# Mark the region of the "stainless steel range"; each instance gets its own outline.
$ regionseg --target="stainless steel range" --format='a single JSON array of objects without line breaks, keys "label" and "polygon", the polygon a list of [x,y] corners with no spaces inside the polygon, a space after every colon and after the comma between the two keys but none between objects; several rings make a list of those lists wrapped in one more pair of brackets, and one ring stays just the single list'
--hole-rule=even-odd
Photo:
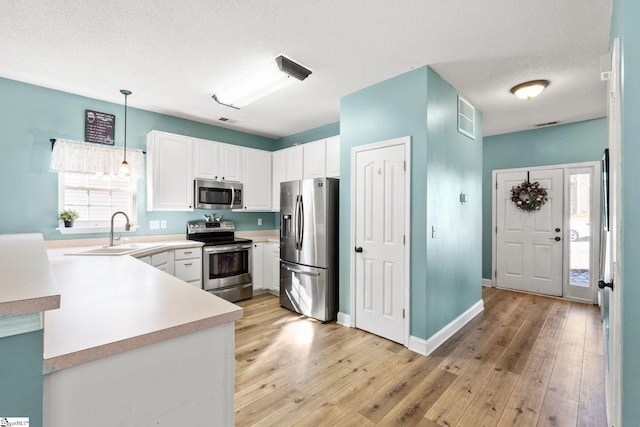
[{"label": "stainless steel range", "polygon": [[187,240],[203,242],[203,289],[229,301],[233,302],[251,298],[253,290],[250,268],[252,240],[235,237],[235,224],[231,221],[217,221],[211,218],[187,221]]}]

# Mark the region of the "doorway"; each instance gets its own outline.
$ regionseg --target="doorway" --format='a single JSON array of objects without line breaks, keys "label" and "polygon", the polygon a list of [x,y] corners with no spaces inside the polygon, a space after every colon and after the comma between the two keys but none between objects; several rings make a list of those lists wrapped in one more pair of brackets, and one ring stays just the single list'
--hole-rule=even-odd
[{"label": "doorway", "polygon": [[[597,302],[596,296],[599,235],[599,162],[585,163],[493,171],[493,286],[561,297],[592,303]],[[513,188],[525,181],[538,182],[546,192],[546,201],[538,210],[528,211],[519,208],[512,198]]]},{"label": "doorway", "polygon": [[351,311],[353,324],[358,328],[408,346],[409,328],[409,249],[410,175],[409,167],[410,137],[404,137],[351,148],[351,240],[353,249],[351,260]]}]

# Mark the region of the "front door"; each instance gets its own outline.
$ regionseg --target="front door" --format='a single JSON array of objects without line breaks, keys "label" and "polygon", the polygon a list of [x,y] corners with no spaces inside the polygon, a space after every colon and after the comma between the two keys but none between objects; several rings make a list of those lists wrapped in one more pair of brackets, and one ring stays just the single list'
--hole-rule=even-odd
[{"label": "front door", "polygon": [[[563,228],[563,169],[544,169],[529,171],[503,172],[496,175],[496,279],[496,285],[500,287],[562,297],[563,245],[562,239],[565,234]],[[528,212],[517,207],[511,199],[511,189],[527,179],[527,174],[531,183],[538,181],[548,194],[548,201],[538,210]]]},{"label": "front door", "polygon": [[360,147],[354,151],[355,165],[352,177],[355,181],[354,187],[355,248],[355,326],[359,328],[400,343],[404,343],[405,329],[404,309],[405,299],[405,249],[404,245],[406,200],[405,189],[405,145],[400,138],[396,144],[381,147],[373,143],[371,149]]}]

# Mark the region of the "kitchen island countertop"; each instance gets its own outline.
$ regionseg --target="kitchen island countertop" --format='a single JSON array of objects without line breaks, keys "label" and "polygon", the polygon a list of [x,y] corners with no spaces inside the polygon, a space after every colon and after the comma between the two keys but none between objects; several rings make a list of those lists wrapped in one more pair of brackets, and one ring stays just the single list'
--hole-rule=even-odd
[{"label": "kitchen island countertop", "polygon": [[49,250],[49,260],[61,294],[61,309],[47,312],[44,317],[44,359],[47,372],[70,367],[218,325],[242,318],[242,308],[190,285],[181,280],[154,268],[130,256],[63,256],[67,250]]}]

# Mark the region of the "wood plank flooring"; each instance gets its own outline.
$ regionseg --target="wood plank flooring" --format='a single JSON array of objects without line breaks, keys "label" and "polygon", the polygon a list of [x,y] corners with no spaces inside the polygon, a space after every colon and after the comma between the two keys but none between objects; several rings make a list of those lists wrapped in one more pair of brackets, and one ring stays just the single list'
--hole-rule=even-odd
[{"label": "wood plank flooring", "polygon": [[236,322],[236,377],[235,414],[237,426],[531,426],[606,426],[604,403],[604,367],[602,325],[597,307],[558,299],[483,287],[485,310],[429,356],[425,357],[412,352],[400,345],[360,330],[345,327],[332,323],[324,324],[281,308],[276,297],[265,294],[239,303],[245,310],[244,318]]}]

